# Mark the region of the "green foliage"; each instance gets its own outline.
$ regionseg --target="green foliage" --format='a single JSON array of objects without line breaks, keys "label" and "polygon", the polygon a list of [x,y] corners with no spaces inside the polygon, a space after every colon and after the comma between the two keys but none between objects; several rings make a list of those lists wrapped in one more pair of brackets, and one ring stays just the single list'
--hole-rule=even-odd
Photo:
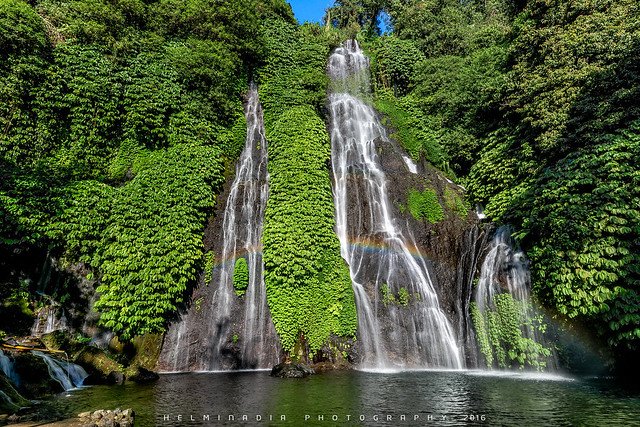
[{"label": "green foliage", "polygon": [[416,190],[410,190],[407,202],[408,210],[415,219],[420,220],[425,220],[433,224],[443,220],[445,218],[443,209],[439,202],[438,197],[435,191],[431,189],[426,189],[421,192]]},{"label": "green foliage", "polygon": [[207,251],[204,255],[204,279],[207,286],[212,282],[215,259],[215,254],[211,251]]},{"label": "green foliage", "polygon": [[395,132],[390,136],[398,140],[414,160],[418,160],[423,156],[432,164],[444,170],[448,168],[444,151],[441,145],[442,136],[436,124],[418,108],[417,109],[411,97],[395,98],[388,92],[378,92],[375,101],[375,108],[390,119],[392,128]]},{"label": "green foliage", "polygon": [[634,0],[609,0],[594,2],[582,0],[575,2],[554,2],[550,7],[541,2],[532,2],[514,24],[516,35],[511,52],[516,61],[511,72],[508,99],[510,110],[517,115],[533,147],[544,157],[562,154],[590,142],[607,132],[624,126],[640,116],[640,110],[636,101],[640,90],[640,67],[636,60],[639,46],[638,5]]},{"label": "green foliage", "polygon": [[476,335],[476,341],[485,360],[486,366],[491,367],[494,361],[492,345],[489,338],[489,334],[484,315],[479,310],[475,302],[471,302],[470,307],[470,313]]},{"label": "green foliage", "polygon": [[611,136],[595,147],[578,151],[545,172],[536,182],[535,187],[516,214],[523,219],[524,235],[531,246],[530,255],[536,266],[533,277],[534,286],[540,295],[552,302],[559,312],[571,318],[582,318],[594,322],[614,346],[621,343],[636,350],[640,342],[640,295],[638,286],[640,282],[638,239],[640,235],[640,173],[634,163],[640,155],[640,126],[619,135]]},{"label": "green foliage", "polygon": [[305,357],[307,347],[312,354],[322,347],[331,335],[354,336],[357,325],[355,302],[348,269],[340,254],[339,243],[334,233],[335,219],[328,165],[330,158],[330,146],[325,124],[317,114],[324,108],[328,80],[325,74],[326,59],[334,41],[332,36],[316,25],[295,26],[271,19],[263,21],[262,31],[266,46],[266,63],[258,72],[261,101],[263,105],[269,152],[269,199],[265,213],[263,233],[263,255],[268,302],[275,327],[284,349],[293,357]]},{"label": "green foliage", "polygon": [[[391,304],[397,305],[402,307],[406,307],[409,305],[411,298],[410,294],[406,288],[402,287],[398,290],[397,294],[393,293],[388,284],[384,283],[380,287],[380,291],[382,299],[384,306]],[[419,301],[420,299],[419,294],[415,294],[414,298]]]},{"label": "green foliage", "polygon": [[401,287],[398,292],[397,299],[399,305],[405,307],[409,304],[410,300],[410,295],[406,288],[402,287]]},{"label": "green foliage", "polygon": [[[632,164],[637,155],[637,127],[631,124],[640,119],[637,99],[640,86],[638,6],[633,0],[605,1],[460,2],[453,0],[432,2],[416,1],[389,2],[385,5],[395,32],[366,44],[372,58],[376,107],[390,118],[402,143],[414,158],[423,155],[443,169],[447,164],[466,185],[470,201],[482,203],[489,218],[520,227],[523,247],[531,258],[534,289],[543,302],[563,315],[592,325],[613,347],[633,350],[638,348],[638,302],[637,243],[637,178]],[[445,207],[462,215],[465,209],[450,192],[443,195]],[[486,342],[499,351],[500,335],[488,331]],[[429,147],[439,147],[440,164],[429,158]],[[485,326],[501,324],[498,315],[487,315]],[[418,198],[414,192],[414,203],[407,207],[419,215]],[[497,360],[508,360],[507,352],[497,356]],[[413,55],[417,60],[412,63],[406,59]],[[364,2],[353,2],[363,8]]]},{"label": "green foliage", "polygon": [[0,68],[4,68],[5,62],[9,56],[28,55],[37,55],[42,53],[48,48],[48,41],[46,36],[44,22],[33,9],[25,2],[21,0],[0,0],[0,57],[2,61]]},{"label": "green foliage", "polygon": [[34,2],[0,1],[0,250],[10,269],[10,286],[17,287],[25,272],[12,265],[17,252],[49,250],[54,257],[62,256],[65,266],[81,261],[99,285],[100,299],[96,304],[104,325],[127,339],[144,332],[161,331],[204,265],[210,271],[213,264],[202,259],[202,229],[213,204],[212,194],[223,180],[223,165],[235,162],[247,131],[242,109],[242,93],[246,91],[250,69],[262,61],[265,47],[260,20],[267,17],[295,29],[290,7],[282,0],[246,0],[233,2],[179,1],[40,0]]},{"label": "green foliage", "polygon": [[388,35],[375,39],[365,46],[372,63],[372,74],[374,77],[374,83],[378,85],[383,89],[391,90],[395,96],[402,96],[407,94],[413,89],[416,82],[416,72],[418,67],[425,59],[423,53],[417,48],[412,40],[401,39],[392,35]]},{"label": "green foliage", "polygon": [[348,31],[350,38],[353,38],[356,34],[362,30],[369,35],[380,34],[380,29],[378,23],[378,19],[383,10],[386,5],[387,1],[383,0],[362,0],[358,1],[348,0],[336,0],[332,6],[326,10],[326,14],[324,20],[334,27],[345,29]]},{"label": "green foliage", "polygon": [[245,258],[241,257],[236,260],[234,267],[233,276],[232,280],[236,295],[240,296],[240,297],[244,295],[246,291],[249,284],[249,270],[247,262]]},{"label": "green foliage", "polygon": [[443,193],[444,200],[444,204],[447,209],[453,212],[463,219],[467,217],[469,212],[470,208],[465,202],[464,198],[455,191],[448,187],[446,187]]},{"label": "green foliage", "polygon": [[382,301],[385,306],[386,306],[391,303],[391,304],[395,304],[396,300],[395,296],[386,283],[383,283],[380,287],[380,292],[382,297]]},{"label": "green foliage", "polygon": [[312,353],[317,351],[333,333],[339,336],[347,336],[355,334],[357,321],[354,297],[348,268],[340,255],[339,243],[333,230],[335,225],[333,204],[329,174],[326,164],[330,158],[330,145],[324,124],[309,106],[293,108],[281,115],[267,135],[269,142],[269,155],[270,195],[265,214],[263,237],[265,273],[267,296],[272,317],[284,349],[292,352],[303,335]]},{"label": "green foliage", "polygon": [[101,323],[125,339],[129,339],[136,335],[162,331],[167,317],[176,310],[188,286],[194,279],[202,260],[202,243],[201,234],[205,218],[214,203],[210,187],[220,185],[222,164],[217,150],[209,147],[199,146],[179,146],[154,155],[146,167],[129,183],[119,189],[108,224],[104,232],[98,253],[102,275],[98,290],[100,297],[95,306],[101,313]]},{"label": "green foliage", "polygon": [[463,2],[456,0],[422,1],[416,0],[407,1],[392,1],[388,8],[395,34],[402,39],[411,39],[427,57],[432,57],[450,55],[463,56],[474,50],[504,39],[507,28],[505,24],[509,1]]},{"label": "green foliage", "polygon": [[86,180],[74,183],[65,188],[61,198],[61,203],[64,207],[57,220],[48,226],[47,233],[52,240],[64,240],[66,244],[65,258],[69,261],[79,261],[98,269],[100,265],[99,251],[101,247],[103,235],[109,223],[112,208],[118,197],[116,190],[109,186],[99,182]]},{"label": "green foliage", "polygon": [[328,79],[325,72],[326,61],[330,51],[329,35],[320,28],[309,24],[299,27],[284,24],[280,21],[268,20],[263,23],[264,37],[269,60],[259,71],[258,75],[260,86],[261,101],[265,112],[265,123],[267,127],[272,126],[280,115],[292,107],[302,105],[310,105],[319,113],[325,106]]},{"label": "green foliage", "polygon": [[527,315],[531,310],[527,302],[514,301],[511,295],[505,293],[494,296],[494,309],[489,309],[484,313],[480,312],[476,304],[472,303],[470,309],[477,340],[488,367],[495,365],[501,368],[528,367],[533,367],[539,370],[544,370],[547,358],[551,355],[551,351],[528,336],[533,336],[530,322]]}]

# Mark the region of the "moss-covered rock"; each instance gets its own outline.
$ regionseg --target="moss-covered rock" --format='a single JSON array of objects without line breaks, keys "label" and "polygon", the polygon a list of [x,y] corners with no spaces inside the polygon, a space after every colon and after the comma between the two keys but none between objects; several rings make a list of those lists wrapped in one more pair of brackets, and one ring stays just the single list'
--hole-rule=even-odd
[{"label": "moss-covered rock", "polygon": [[39,357],[30,353],[22,353],[15,356],[14,368],[21,380],[20,389],[28,398],[37,398],[52,394],[59,393],[64,390],[61,384],[50,376],[47,364]]},{"label": "moss-covered rock", "polygon": [[13,386],[6,376],[0,371],[0,414],[12,414],[25,407],[31,406],[31,402],[22,396]]},{"label": "moss-covered rock", "polygon": [[87,346],[75,357],[74,362],[84,367],[89,376],[84,383],[88,385],[99,384],[118,384],[123,382],[122,373],[124,370],[123,366],[115,361],[106,353],[102,350],[92,346]]},{"label": "moss-covered rock", "polygon": [[80,341],[67,332],[61,331],[55,331],[41,337],[42,343],[50,350],[57,350],[65,351],[69,357],[69,360],[83,367],[90,376],[83,382],[87,385],[108,384],[119,384],[123,382],[124,366],[115,359],[117,355]]},{"label": "moss-covered rock", "polygon": [[163,338],[163,334],[146,334],[146,335],[135,337],[132,342],[135,352],[130,364],[132,366],[141,367],[150,371],[154,371],[155,370],[162,347]]}]

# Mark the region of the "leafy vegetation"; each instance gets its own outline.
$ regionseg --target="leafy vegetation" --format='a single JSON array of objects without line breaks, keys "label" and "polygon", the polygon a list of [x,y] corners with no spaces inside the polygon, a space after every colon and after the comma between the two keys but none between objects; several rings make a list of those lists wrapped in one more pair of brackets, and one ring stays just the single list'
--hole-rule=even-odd
[{"label": "leafy vegetation", "polygon": [[496,366],[502,368],[519,368],[532,367],[542,371],[546,366],[547,359],[551,354],[551,350],[547,348],[532,338],[538,325],[533,323],[526,314],[530,312],[529,303],[514,300],[509,293],[494,295],[494,308],[481,313],[475,303],[471,303],[470,311],[479,346],[488,367]]},{"label": "leafy vegetation", "polygon": [[243,257],[237,259],[234,266],[233,277],[233,284],[235,291],[236,295],[241,296],[245,294],[249,284],[249,271],[248,264],[245,258]]},{"label": "leafy vegetation", "polygon": [[438,200],[438,196],[434,190],[427,188],[421,192],[416,190],[411,190],[408,195],[407,206],[409,211],[414,218],[418,220],[424,220],[434,224],[445,219],[444,211]]},{"label": "leafy vegetation", "polygon": [[[246,125],[242,112],[242,96],[251,77],[259,82],[269,140],[271,191],[265,222],[265,258],[269,303],[286,351],[303,344],[315,352],[331,334],[350,336],[356,329],[355,305],[347,271],[335,235],[328,165],[329,149],[323,118],[327,84],[325,65],[329,50],[349,34],[360,38],[372,60],[373,105],[387,117],[399,140],[414,159],[424,158],[466,186],[472,203],[482,203],[490,220],[512,224],[532,263],[533,288],[541,302],[562,317],[592,325],[622,359],[640,348],[639,176],[635,163],[640,154],[640,62],[640,8],[635,0],[528,1],[386,0],[336,1],[327,13],[327,21],[342,31],[332,31],[316,25],[297,26],[289,5],[284,0],[243,0],[224,2],[201,0],[114,1],[100,0],[0,0],[0,291],[12,318],[28,318],[43,257],[54,257],[97,283],[102,324],[128,339],[140,333],[162,331],[203,269],[208,279],[213,269],[213,255],[203,256],[202,232],[225,176],[241,150]],[[516,337],[512,301],[495,301],[503,314],[475,315],[481,346],[489,364],[507,365],[523,359],[533,366],[543,352]],[[415,218],[435,223],[451,212],[465,217],[469,208],[457,192],[446,189],[441,202],[432,190],[410,192],[406,207]],[[384,14],[389,32],[380,36],[379,20]],[[56,292],[69,296],[68,280]],[[386,295],[405,302],[406,295]]]},{"label": "leafy vegetation", "polygon": [[[82,263],[86,275],[97,279],[99,298],[95,306],[101,313],[101,323],[126,340],[143,333],[162,331],[168,319],[173,316],[204,266],[202,236],[206,217],[213,213],[214,196],[224,179],[224,165],[235,161],[244,140],[245,126],[242,111],[242,93],[247,89],[249,72],[263,61],[265,41],[259,36],[260,21],[266,17],[293,22],[290,8],[283,1],[246,0],[221,4],[201,0],[141,2],[110,2],[102,0],[77,0],[62,3],[51,0],[29,2],[1,0],[0,5],[0,206],[0,257],[7,258],[8,271],[0,279],[14,289],[22,279],[34,284],[33,271],[16,269],[17,253],[49,254],[63,259],[62,267]],[[69,292],[60,288],[58,298]]]},{"label": "leafy vegetation", "polygon": [[306,354],[305,347],[312,355],[325,344],[332,334],[343,337],[354,336],[357,325],[356,307],[348,267],[340,255],[339,242],[335,233],[334,208],[329,175],[330,145],[325,125],[318,114],[325,102],[327,79],[324,71],[327,57],[331,47],[331,39],[320,27],[307,25],[302,27],[271,21],[264,24],[269,58],[260,74],[260,94],[264,109],[269,155],[270,192],[265,215],[263,234],[263,255],[268,302],[275,327],[284,349],[294,358]]}]

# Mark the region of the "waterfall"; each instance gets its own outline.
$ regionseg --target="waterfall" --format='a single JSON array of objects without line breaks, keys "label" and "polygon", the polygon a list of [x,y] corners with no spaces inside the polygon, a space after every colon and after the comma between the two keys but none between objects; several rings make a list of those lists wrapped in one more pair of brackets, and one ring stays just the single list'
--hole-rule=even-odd
[{"label": "waterfall", "polygon": [[518,301],[529,301],[530,276],[529,272],[528,261],[522,251],[516,250],[513,244],[509,227],[501,226],[494,234],[489,251],[485,257],[475,295],[475,300],[480,311],[484,312],[489,308],[494,308],[494,296],[504,291],[512,295]]},{"label": "waterfall", "polygon": [[37,337],[58,330],[67,330],[67,320],[63,310],[59,319],[57,316],[57,305],[51,300],[50,304],[38,310],[37,314],[31,329],[31,335]]},{"label": "waterfall", "polygon": [[[533,306],[530,299],[530,281],[529,262],[523,252],[517,248],[511,236],[511,232],[509,226],[502,226],[495,231],[482,265],[479,279],[474,297],[474,302],[478,312],[474,323],[479,336],[481,350],[484,335],[485,345],[484,355],[489,367],[494,366],[493,359],[499,367],[507,367],[512,364],[508,361],[501,363],[508,351],[513,349],[498,347],[514,346],[513,341],[506,344],[500,334],[522,336],[515,343],[521,347],[516,350],[527,355],[527,363],[539,369],[556,367],[555,354],[546,345],[545,339],[541,330],[546,328],[540,315]],[[494,320],[506,315],[504,310],[511,310],[517,314],[517,323],[516,330],[504,331],[505,326]],[[512,361],[522,368],[526,363]],[[497,298],[506,297],[502,299],[502,305],[498,305]]]},{"label": "waterfall", "polygon": [[[382,369],[395,366],[422,368],[428,367],[463,368],[462,359],[451,324],[441,309],[426,261],[418,251],[411,231],[402,225],[389,199],[385,174],[381,167],[376,148],[377,141],[387,141],[387,135],[374,110],[363,101],[370,94],[369,63],[355,40],[349,40],[335,50],[329,58],[328,73],[331,79],[329,99],[330,104],[333,181],[337,233],[341,244],[341,254],[349,265],[358,311],[359,328],[358,337],[363,349],[362,368]],[[386,304],[391,295],[402,295],[406,307],[395,304]],[[414,173],[411,163],[407,168]]]},{"label": "waterfall", "polygon": [[11,359],[0,349],[0,368],[11,382],[16,385],[20,383],[18,375],[13,368],[13,363]]},{"label": "waterfall", "polygon": [[80,366],[69,362],[56,359],[38,351],[34,351],[31,353],[43,359],[43,361],[47,364],[50,376],[62,385],[65,391],[81,386],[84,380],[88,375],[84,369]]},{"label": "waterfall", "polygon": [[[235,177],[227,196],[222,225],[222,239],[218,254],[220,262],[215,266],[211,290],[200,289],[203,307],[198,310],[193,307],[181,322],[173,326],[165,339],[160,365],[162,369],[171,371],[269,368],[278,362],[279,350],[276,334],[268,310],[263,272],[261,239],[264,214],[268,195],[267,152],[267,142],[265,138],[262,108],[259,102],[257,86],[251,84],[245,112],[247,124],[247,131],[245,145],[237,165]],[[243,257],[248,267],[248,282],[246,290],[241,300],[234,289],[233,278],[236,261]],[[244,301],[244,308],[239,302]]]}]

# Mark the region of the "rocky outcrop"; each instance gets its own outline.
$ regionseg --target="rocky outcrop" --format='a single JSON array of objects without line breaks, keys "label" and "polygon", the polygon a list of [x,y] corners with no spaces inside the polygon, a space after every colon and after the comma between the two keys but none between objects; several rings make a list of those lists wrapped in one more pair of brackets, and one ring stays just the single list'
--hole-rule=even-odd
[{"label": "rocky outcrop", "polygon": [[274,377],[285,378],[303,378],[316,373],[313,369],[305,365],[293,363],[282,363],[273,367],[270,375]]},{"label": "rocky outcrop", "polygon": [[69,356],[69,360],[83,367],[90,376],[83,383],[87,385],[108,384],[121,384],[127,380],[138,382],[150,382],[158,379],[158,375],[153,372],[161,349],[162,341],[162,334],[147,335],[134,338],[131,342],[123,343],[116,338],[112,338],[107,346],[103,349],[77,341],[68,333],[61,331],[56,331],[50,334],[43,335],[41,340],[50,350],[65,350]]},{"label": "rocky outcrop", "polygon": [[104,351],[92,346],[87,346],[75,357],[74,362],[84,367],[89,376],[85,381],[85,385],[108,384],[122,384],[124,381],[123,367],[107,355]]},{"label": "rocky outcrop", "polygon": [[14,357],[14,368],[21,380],[20,389],[26,397],[33,398],[39,398],[44,396],[62,392],[64,389],[61,384],[50,376],[49,368],[43,359],[30,353],[17,353]]}]

